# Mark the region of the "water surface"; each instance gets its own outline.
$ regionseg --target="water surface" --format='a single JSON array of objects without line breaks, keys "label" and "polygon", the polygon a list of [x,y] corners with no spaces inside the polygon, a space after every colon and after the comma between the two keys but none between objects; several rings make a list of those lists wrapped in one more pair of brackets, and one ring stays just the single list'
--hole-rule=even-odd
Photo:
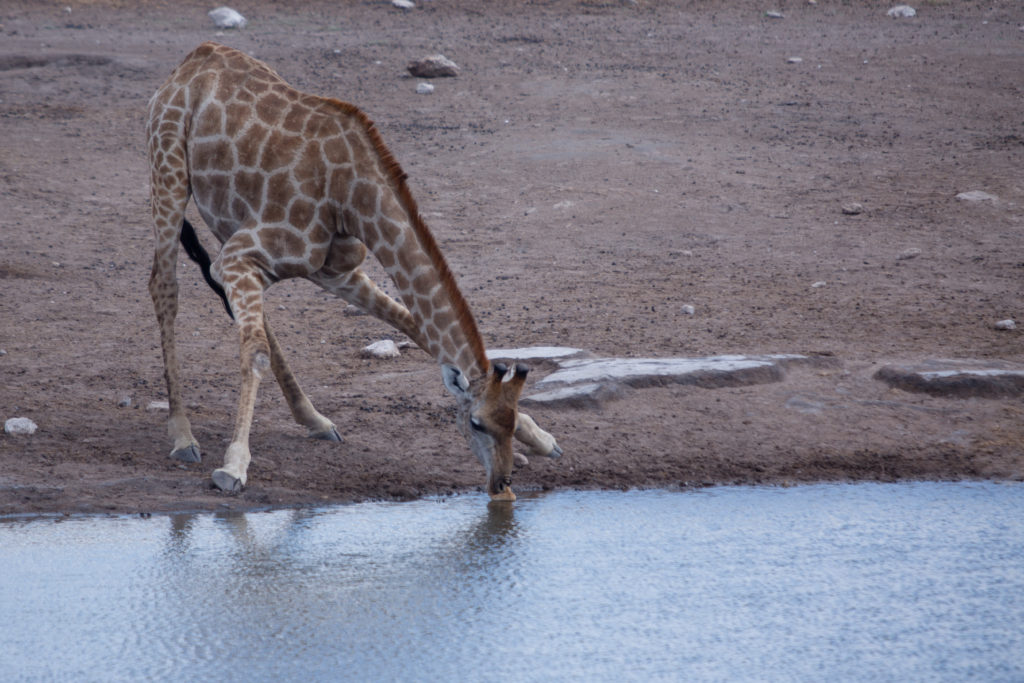
[{"label": "water surface", "polygon": [[155,516],[149,519],[90,517],[0,522],[0,678],[7,680],[568,680],[1023,680],[1024,667],[1024,484],[891,484],[826,485],[789,488],[715,488],[695,492],[559,493],[506,505],[488,505],[479,497],[240,514]]}]

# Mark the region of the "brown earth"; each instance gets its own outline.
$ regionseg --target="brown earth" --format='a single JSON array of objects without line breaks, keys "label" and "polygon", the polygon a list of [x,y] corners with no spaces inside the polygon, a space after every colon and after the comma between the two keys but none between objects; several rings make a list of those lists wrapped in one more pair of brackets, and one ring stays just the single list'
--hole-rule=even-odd
[{"label": "brown earth", "polygon": [[[151,249],[143,117],[148,97],[189,50],[210,38],[253,52],[301,89],[352,101],[367,110],[409,175],[412,189],[460,280],[490,347],[566,344],[606,356],[698,356],[729,353],[824,353],[835,366],[791,370],[783,382],[742,388],[652,387],[592,409],[534,409],[534,417],[556,434],[567,455],[559,461],[534,459],[514,476],[516,489],[696,486],[717,483],[1024,477],[1024,407],[1020,399],[944,398],[895,390],[871,377],[883,363],[941,358],[1024,360],[1020,331],[995,331],[994,321],[1020,317],[1024,262],[1024,7],[1016,0],[921,3],[916,19],[889,19],[884,2],[780,1],[782,20],[764,16],[773,3],[423,0],[410,12],[384,1],[238,2],[250,26],[219,34],[205,14],[215,2],[7,2],[0,7],[0,343],[0,418],[28,416],[41,426],[31,438],[0,435],[0,514],[233,508],[440,495],[479,488],[484,475],[452,425],[453,409],[433,362],[419,350],[392,361],[362,360],[359,349],[392,333],[376,320],[343,314],[343,306],[306,282],[285,282],[269,290],[268,308],[294,368],[318,407],[338,423],[344,444],[307,441],[271,381],[261,388],[248,489],[236,497],[214,492],[207,484],[230,435],[237,388],[237,344],[231,323],[193,265],[182,260],[179,336],[195,433],[205,448],[205,463],[185,466],[169,459],[163,413],[145,407],[165,397],[157,332],[146,287]],[[433,95],[418,95],[404,68],[411,59],[442,52],[462,68],[458,78],[437,79]],[[957,193],[984,189],[999,200],[962,203]],[[846,216],[841,208],[856,201],[864,212]]]}]

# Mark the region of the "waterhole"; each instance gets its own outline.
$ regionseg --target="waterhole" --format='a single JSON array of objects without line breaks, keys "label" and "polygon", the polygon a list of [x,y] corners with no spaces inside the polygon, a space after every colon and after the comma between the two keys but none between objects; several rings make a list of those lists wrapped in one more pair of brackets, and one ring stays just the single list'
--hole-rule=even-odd
[{"label": "waterhole", "polygon": [[14,520],[0,521],[0,666],[4,680],[232,680],[236,681],[385,680],[845,680],[1024,680],[1024,484],[970,483],[809,485],[795,488],[716,488],[691,492],[563,492],[492,506],[479,497],[240,514]]}]

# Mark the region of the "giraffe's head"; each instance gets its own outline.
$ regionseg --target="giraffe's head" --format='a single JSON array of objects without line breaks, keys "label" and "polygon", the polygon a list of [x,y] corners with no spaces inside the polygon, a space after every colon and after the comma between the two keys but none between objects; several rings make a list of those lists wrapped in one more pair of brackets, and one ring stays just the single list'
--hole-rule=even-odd
[{"label": "giraffe's head", "polygon": [[511,368],[496,362],[489,372],[471,382],[460,370],[450,365],[443,366],[444,384],[458,401],[457,426],[467,440],[471,450],[487,471],[487,490],[492,500],[514,501],[515,496],[510,487],[514,456],[513,437],[516,430],[518,414],[517,404],[529,369],[520,363]]}]

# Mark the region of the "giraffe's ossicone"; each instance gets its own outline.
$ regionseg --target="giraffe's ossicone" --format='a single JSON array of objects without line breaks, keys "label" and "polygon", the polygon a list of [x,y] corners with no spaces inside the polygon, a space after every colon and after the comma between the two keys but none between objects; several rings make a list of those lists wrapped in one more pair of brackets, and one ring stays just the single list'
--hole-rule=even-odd
[{"label": "giraffe's ossicone", "polygon": [[[457,425],[487,472],[486,489],[493,499],[515,500],[510,485],[515,437],[536,453],[557,458],[562,452],[555,440],[517,407],[527,368],[490,365],[472,314],[432,234],[423,221],[400,168],[366,115],[352,104],[296,91],[265,64],[234,49],[206,42],[190,53],[150,100],[147,126],[155,252],[149,286],[160,330],[170,409],[168,430],[173,443],[171,457],[198,463],[201,454],[185,412],[174,334],[178,290],[176,268],[179,240],[201,267],[207,280],[222,296],[240,331],[241,388],[233,436],[222,466],[212,473],[214,484],[230,492],[243,488],[250,459],[249,436],[258,384],[268,369],[275,375],[296,421],[313,437],[341,441],[335,425],[315,409],[287,365],[264,312],[263,291],[277,280],[302,277],[403,331],[441,365],[443,383],[458,401]],[[190,198],[221,246],[212,261],[202,248],[184,214]],[[394,300],[374,284],[360,268],[369,249],[397,286],[401,301]]]}]

